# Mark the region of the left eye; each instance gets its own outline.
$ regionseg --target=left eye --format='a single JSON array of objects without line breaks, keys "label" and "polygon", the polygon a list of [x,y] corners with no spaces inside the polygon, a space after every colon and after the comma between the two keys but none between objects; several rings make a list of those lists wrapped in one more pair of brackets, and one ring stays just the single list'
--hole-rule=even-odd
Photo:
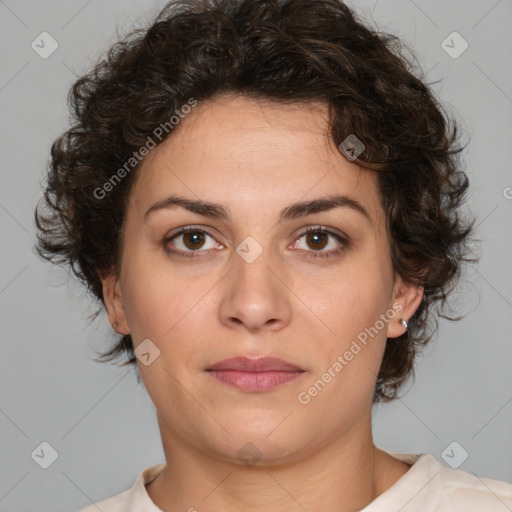
[{"label": "left eye", "polygon": [[[339,254],[348,244],[348,240],[337,233],[323,228],[313,227],[315,228],[309,228],[299,236],[294,245],[295,248],[300,248],[298,241],[303,238],[308,246],[314,248],[311,255],[313,257],[330,257]],[[329,246],[329,237],[333,238],[338,242],[329,250],[324,251],[322,250]]]}]

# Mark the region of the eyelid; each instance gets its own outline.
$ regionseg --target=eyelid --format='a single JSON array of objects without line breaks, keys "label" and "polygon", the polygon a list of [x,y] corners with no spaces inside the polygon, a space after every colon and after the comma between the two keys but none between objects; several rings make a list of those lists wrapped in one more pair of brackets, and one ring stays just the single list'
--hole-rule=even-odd
[{"label": "eyelid", "polygon": [[344,233],[334,228],[333,228],[318,224],[319,225],[313,225],[303,229],[296,235],[295,240],[301,237],[310,232],[324,232],[328,234],[335,235],[342,239],[348,244],[350,240],[350,237]]},{"label": "eyelid", "polygon": [[165,237],[166,241],[178,235],[191,231],[202,231],[210,235],[213,239],[217,237],[210,228],[203,225],[196,225],[192,224],[190,225],[186,225],[171,231]]}]

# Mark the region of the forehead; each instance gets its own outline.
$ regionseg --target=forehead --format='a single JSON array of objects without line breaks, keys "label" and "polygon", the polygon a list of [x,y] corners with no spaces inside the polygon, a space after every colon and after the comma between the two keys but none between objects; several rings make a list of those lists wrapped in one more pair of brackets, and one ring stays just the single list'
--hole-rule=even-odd
[{"label": "forehead", "polygon": [[328,105],[319,101],[289,105],[269,100],[256,100],[237,95],[226,95],[198,104],[179,124],[167,139],[150,152],[137,171],[137,178],[131,194],[132,206],[140,213],[167,195],[174,194],[227,205],[231,211],[243,214],[251,211],[268,212],[274,208],[280,211],[289,204],[328,195],[341,194],[352,197],[363,204],[375,221],[382,215],[380,196],[375,173],[347,160],[331,140],[328,118]]}]

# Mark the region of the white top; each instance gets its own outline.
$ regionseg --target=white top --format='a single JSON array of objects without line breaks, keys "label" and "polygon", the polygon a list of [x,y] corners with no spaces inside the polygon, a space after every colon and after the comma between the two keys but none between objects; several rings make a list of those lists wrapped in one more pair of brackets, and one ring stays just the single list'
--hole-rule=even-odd
[{"label": "white top", "polygon": [[[512,512],[512,484],[492,479],[478,477],[466,471],[446,467],[430,454],[405,454],[386,452],[394,457],[412,466],[396,483],[359,512]],[[152,512],[164,512],[151,501],[145,488],[164,468],[165,462],[157,465],[146,467],[140,472],[131,488],[80,510],[79,512]]]}]

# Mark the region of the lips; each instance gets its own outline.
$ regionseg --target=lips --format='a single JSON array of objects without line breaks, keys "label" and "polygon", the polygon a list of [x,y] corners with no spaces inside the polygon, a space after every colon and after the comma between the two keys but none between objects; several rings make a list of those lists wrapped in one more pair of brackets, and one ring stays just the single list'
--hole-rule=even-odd
[{"label": "lips", "polygon": [[220,383],[247,392],[264,392],[296,379],[305,373],[303,369],[279,358],[267,357],[255,359],[244,357],[236,357],[220,361],[208,367],[206,371]]},{"label": "lips", "polygon": [[205,370],[210,371],[223,371],[230,370],[244,372],[250,372],[255,373],[260,372],[279,371],[288,371],[295,372],[304,370],[282,359],[271,357],[265,357],[254,359],[242,356],[223,360],[216,363],[210,366]]}]

